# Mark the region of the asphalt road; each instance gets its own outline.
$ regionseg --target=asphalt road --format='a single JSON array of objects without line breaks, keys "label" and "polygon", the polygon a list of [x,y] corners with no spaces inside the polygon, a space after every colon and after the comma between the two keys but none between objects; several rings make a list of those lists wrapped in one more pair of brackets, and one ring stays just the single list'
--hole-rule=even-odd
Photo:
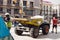
[{"label": "asphalt road", "polygon": [[49,32],[49,34],[47,35],[42,35],[42,33],[39,34],[38,38],[34,38],[30,37],[29,32],[27,33],[28,32],[24,32],[22,36],[20,36],[16,35],[14,29],[15,31],[15,27],[12,27],[10,31],[11,35],[13,36],[14,40],[60,40],[60,26],[58,26],[57,30],[57,34],[53,33],[51,33],[52,25],[51,26]]}]

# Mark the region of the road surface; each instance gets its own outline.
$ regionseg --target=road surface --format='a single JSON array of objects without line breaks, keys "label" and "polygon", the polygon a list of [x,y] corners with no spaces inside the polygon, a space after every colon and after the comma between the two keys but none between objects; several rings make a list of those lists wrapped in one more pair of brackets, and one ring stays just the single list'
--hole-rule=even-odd
[{"label": "road surface", "polygon": [[15,27],[12,27],[10,31],[11,35],[13,36],[14,40],[60,40],[60,27],[58,25],[58,31],[57,29],[58,33],[57,34],[53,33],[51,33],[51,30],[52,26],[51,24],[50,30],[48,35],[42,35],[42,33],[39,34],[38,38],[34,38],[30,37],[29,32],[27,33],[28,32],[24,32],[22,36],[20,36],[16,35],[14,29],[15,31]]}]

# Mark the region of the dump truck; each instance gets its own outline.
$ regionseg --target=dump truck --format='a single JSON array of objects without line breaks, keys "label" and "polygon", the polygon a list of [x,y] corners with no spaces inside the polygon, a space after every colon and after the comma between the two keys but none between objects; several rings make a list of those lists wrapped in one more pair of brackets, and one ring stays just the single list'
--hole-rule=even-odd
[{"label": "dump truck", "polygon": [[15,33],[18,35],[22,35],[23,32],[30,32],[30,36],[34,38],[37,38],[39,35],[41,29],[42,31],[43,36],[44,35],[47,35],[49,32],[50,25],[49,22],[44,21],[44,16],[36,15],[38,16],[34,16],[27,18],[12,18],[20,23],[18,25],[15,29]]}]

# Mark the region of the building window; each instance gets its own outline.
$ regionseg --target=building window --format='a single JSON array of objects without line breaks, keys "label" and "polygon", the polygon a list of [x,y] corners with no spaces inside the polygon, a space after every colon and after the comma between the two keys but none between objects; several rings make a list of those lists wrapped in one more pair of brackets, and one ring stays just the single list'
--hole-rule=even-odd
[{"label": "building window", "polygon": [[33,2],[30,2],[30,7],[33,7]]},{"label": "building window", "polygon": [[27,6],[27,1],[23,1],[23,6]]},{"label": "building window", "polygon": [[11,1],[13,0],[7,0],[7,4],[10,5],[11,5]]},{"label": "building window", "polygon": [[3,12],[3,8],[0,8],[0,13]]},{"label": "building window", "polygon": [[19,13],[19,9],[14,9],[14,13],[17,14]]},{"label": "building window", "polygon": [[7,12],[11,14],[11,9],[7,9]]},{"label": "building window", "polygon": [[16,6],[20,6],[19,5],[20,0],[17,0]]},{"label": "building window", "polygon": [[0,8],[0,11],[4,10],[2,9],[4,8]]},{"label": "building window", "polygon": [[34,16],[33,15],[33,10],[26,10],[28,11],[24,11],[26,15]]},{"label": "building window", "polygon": [[3,3],[3,0],[0,0],[0,5],[4,4]]}]

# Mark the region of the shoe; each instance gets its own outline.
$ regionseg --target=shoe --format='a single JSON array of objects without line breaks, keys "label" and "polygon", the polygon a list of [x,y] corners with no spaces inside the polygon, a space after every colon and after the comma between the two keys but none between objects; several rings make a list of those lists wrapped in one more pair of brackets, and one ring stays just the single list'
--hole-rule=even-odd
[{"label": "shoe", "polygon": [[54,31],[51,32],[54,33]]}]

